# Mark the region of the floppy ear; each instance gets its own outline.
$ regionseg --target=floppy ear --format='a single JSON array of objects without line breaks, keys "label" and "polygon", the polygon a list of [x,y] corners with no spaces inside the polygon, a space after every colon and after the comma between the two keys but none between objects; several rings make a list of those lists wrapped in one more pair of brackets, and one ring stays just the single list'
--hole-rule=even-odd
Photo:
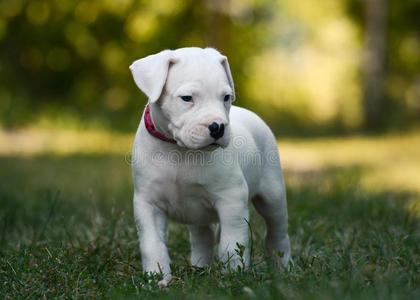
[{"label": "floppy ear", "polygon": [[234,84],[233,79],[231,73],[230,67],[226,56],[221,55],[221,62],[226,74],[230,85],[232,90],[232,102],[234,102],[236,98]]},{"label": "floppy ear", "polygon": [[148,101],[152,103],[156,102],[159,98],[161,94],[166,81],[170,64],[171,63],[175,62],[172,50],[165,50],[156,54],[148,56],[144,58],[137,60],[130,65],[130,69],[132,73],[134,80],[136,84],[144,94],[148,97]]}]

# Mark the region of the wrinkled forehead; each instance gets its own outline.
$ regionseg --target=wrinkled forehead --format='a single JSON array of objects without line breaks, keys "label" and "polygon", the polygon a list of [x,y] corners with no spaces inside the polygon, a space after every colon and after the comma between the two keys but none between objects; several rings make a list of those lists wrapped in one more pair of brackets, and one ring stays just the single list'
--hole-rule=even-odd
[{"label": "wrinkled forehead", "polygon": [[170,67],[166,84],[166,88],[169,92],[173,92],[180,87],[184,85],[190,85],[193,83],[196,87],[200,87],[204,89],[217,90],[223,90],[230,89],[227,75],[220,60],[216,57],[212,55],[207,55],[204,53],[187,53],[185,54],[177,55],[176,60]]}]

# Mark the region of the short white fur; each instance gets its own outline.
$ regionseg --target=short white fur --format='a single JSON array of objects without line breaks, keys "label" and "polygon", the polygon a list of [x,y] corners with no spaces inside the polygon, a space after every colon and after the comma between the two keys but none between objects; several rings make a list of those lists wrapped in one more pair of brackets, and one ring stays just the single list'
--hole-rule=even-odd
[{"label": "short white fur", "polygon": [[[276,141],[270,129],[256,114],[231,104],[235,99],[235,90],[227,58],[214,49],[182,48],[175,50],[168,50],[137,60],[130,66],[135,82],[148,98],[154,124],[159,131],[176,140],[176,144],[165,142],[149,134],[142,119],[137,131],[133,147],[134,213],[140,241],[143,271],[163,273],[163,279],[158,283],[162,287],[167,286],[171,279],[170,259],[166,243],[166,230],[167,218],[187,224],[190,232],[192,265],[200,267],[210,264],[213,256],[213,246],[218,242],[218,258],[226,263],[227,269],[235,269],[240,266],[248,267],[250,263],[249,234],[249,202],[253,203],[256,209],[264,219],[267,227],[266,240],[266,250],[276,264],[287,266],[291,255],[288,233],[288,217],[284,183]],[[208,126],[214,122],[226,125],[224,136],[215,141],[209,134]],[[220,227],[220,241],[215,241],[212,226],[218,223]],[[242,259],[237,253],[237,244],[243,245],[245,250]],[[181,96],[192,96],[193,102],[182,101]],[[223,101],[226,95],[230,96],[229,101]]]}]

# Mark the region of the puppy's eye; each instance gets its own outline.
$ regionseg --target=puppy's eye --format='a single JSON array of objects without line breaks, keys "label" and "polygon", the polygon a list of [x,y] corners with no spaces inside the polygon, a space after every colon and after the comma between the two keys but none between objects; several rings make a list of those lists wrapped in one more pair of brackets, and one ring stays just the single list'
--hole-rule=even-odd
[{"label": "puppy's eye", "polygon": [[224,102],[227,102],[231,99],[231,95],[225,95],[224,98]]},{"label": "puppy's eye", "polygon": [[193,99],[192,96],[180,96],[181,99],[186,102],[192,102]]}]

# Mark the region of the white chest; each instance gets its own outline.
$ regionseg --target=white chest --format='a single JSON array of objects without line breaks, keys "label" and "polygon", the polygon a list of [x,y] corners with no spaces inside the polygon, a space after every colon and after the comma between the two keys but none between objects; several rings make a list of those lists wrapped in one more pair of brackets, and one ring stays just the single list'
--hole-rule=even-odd
[{"label": "white chest", "polygon": [[169,218],[181,223],[203,225],[217,222],[218,220],[216,211],[214,208],[214,199],[204,186],[198,184],[175,182],[166,182],[159,193],[160,197],[156,201],[155,205],[165,211]]}]

